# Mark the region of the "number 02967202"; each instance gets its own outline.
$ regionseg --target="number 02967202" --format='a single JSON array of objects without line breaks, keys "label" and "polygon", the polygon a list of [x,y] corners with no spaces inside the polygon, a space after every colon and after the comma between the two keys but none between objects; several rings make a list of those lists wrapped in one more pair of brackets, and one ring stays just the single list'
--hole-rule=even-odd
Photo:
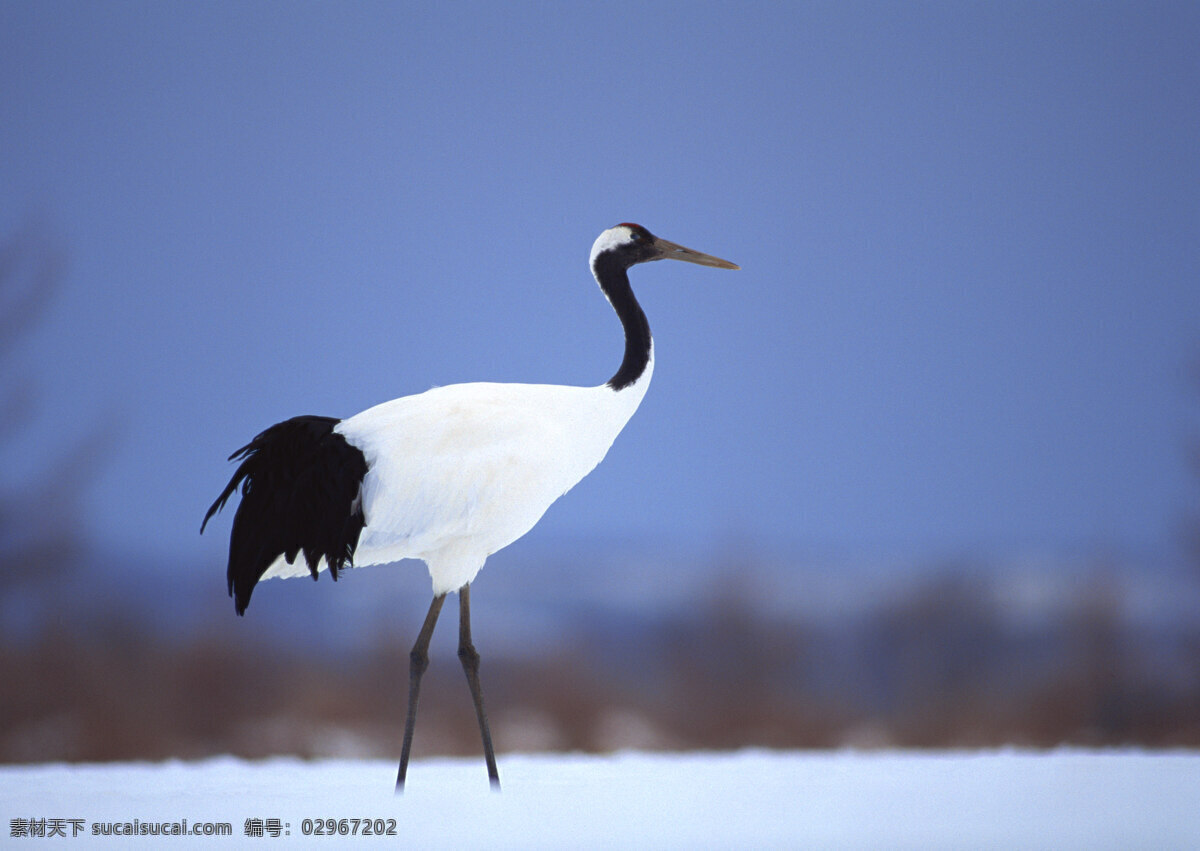
[{"label": "number 02967202", "polygon": [[339,836],[356,835],[367,836],[371,835],[388,836],[395,836],[397,832],[397,819],[373,819],[365,818],[329,819],[304,819],[301,823],[301,833],[306,836]]}]

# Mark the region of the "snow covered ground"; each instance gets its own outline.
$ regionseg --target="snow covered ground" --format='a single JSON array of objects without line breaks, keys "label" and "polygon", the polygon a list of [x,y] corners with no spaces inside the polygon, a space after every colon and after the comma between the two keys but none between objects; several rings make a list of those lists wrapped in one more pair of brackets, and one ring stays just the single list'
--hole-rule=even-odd
[{"label": "snow covered ground", "polygon": [[[729,754],[505,755],[499,760],[504,792],[490,793],[481,759],[425,760],[412,764],[404,796],[392,794],[395,765],[385,761],[211,760],[196,763],[0,766],[0,809],[5,847],[96,844],[124,846],[127,840],[91,834],[111,823],[132,824],[227,822],[233,836],[145,837],[140,844],[233,847],[330,847],[348,842],[356,847],[391,846],[397,841],[362,835],[364,823],[386,828],[393,819],[396,836],[405,847],[436,848],[1048,848],[1179,849],[1200,847],[1200,753],[1064,750],[1045,753],[1021,751],[949,752],[740,752]],[[359,837],[304,836],[324,819],[345,819],[348,832],[357,818]],[[13,835],[31,825],[36,832],[57,818],[68,839],[26,840]],[[262,837],[247,836],[247,828],[265,830]]]}]

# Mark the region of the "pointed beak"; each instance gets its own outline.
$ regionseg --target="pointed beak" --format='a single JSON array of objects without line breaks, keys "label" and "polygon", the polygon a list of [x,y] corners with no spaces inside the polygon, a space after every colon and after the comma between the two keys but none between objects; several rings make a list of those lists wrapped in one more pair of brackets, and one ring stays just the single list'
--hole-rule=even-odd
[{"label": "pointed beak", "polygon": [[716,268],[738,270],[739,266],[731,262],[687,248],[672,242],[655,237],[655,247],[660,255],[653,259],[670,259],[683,261]]}]

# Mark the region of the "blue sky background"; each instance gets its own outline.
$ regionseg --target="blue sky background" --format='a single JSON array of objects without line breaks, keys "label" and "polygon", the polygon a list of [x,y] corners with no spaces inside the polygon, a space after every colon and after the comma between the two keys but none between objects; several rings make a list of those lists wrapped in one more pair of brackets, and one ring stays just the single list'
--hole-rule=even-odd
[{"label": "blue sky background", "polygon": [[0,233],[37,221],[67,253],[65,286],[18,356],[39,391],[28,425],[2,452],[5,486],[17,486],[98,421],[116,420],[119,439],[85,498],[89,531],[103,543],[219,561],[227,543],[228,517],[199,539],[199,520],[232,471],[223,459],[266,425],[302,412],[347,416],[385,399],[467,379],[601,384],[621,361],[620,327],[587,273],[588,248],[600,230],[624,220],[743,265],[737,274],[667,263],[636,269],[632,280],[656,334],[657,372],[645,403],[599,469],[548,513],[536,533],[545,539],[621,535],[660,541],[942,552],[1078,546],[1171,551],[1200,490],[1185,461],[1200,424],[1200,7],[1193,3],[780,3],[674,4],[72,3],[0,1]]}]

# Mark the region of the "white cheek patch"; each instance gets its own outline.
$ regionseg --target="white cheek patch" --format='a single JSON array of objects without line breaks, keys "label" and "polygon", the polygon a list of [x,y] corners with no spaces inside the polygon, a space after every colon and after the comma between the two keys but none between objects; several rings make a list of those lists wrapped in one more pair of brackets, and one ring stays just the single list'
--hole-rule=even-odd
[{"label": "white cheek patch", "polygon": [[604,252],[632,242],[632,229],[626,225],[619,225],[603,232],[598,236],[591,250],[590,263],[594,265],[596,258]]}]

